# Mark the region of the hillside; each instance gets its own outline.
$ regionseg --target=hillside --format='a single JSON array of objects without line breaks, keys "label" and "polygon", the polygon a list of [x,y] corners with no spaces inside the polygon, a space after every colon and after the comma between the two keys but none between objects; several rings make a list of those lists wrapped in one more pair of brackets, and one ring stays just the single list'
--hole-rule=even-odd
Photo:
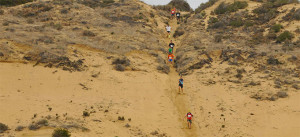
[{"label": "hillside", "polygon": [[[186,2],[175,0],[164,6],[150,6],[138,0],[48,0],[31,1],[21,0],[14,3],[2,2],[0,8],[0,95],[0,136],[31,137],[50,137],[55,129],[67,129],[72,137],[125,136],[193,137],[204,136],[243,136],[247,137],[260,136],[280,137],[284,136],[295,137],[299,136],[300,110],[299,100],[300,78],[300,17],[300,4],[293,0],[287,1],[282,0],[258,1],[211,0],[192,12]],[[175,44],[175,64],[169,64],[167,58],[168,44],[172,39]],[[169,18],[169,9],[174,6],[182,12],[181,22]],[[181,119],[190,110],[194,116],[191,130],[186,127],[186,120]],[[178,94],[178,84],[179,74],[184,76],[184,94]],[[173,28],[170,38],[166,36],[165,27],[168,23]]]}]

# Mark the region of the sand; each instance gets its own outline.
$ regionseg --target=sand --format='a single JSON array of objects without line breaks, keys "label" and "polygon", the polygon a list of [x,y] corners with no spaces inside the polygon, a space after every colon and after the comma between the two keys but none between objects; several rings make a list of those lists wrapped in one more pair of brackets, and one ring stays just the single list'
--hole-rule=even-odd
[{"label": "sand", "polygon": [[[118,136],[122,137],[137,136],[148,136],[197,137],[202,136],[209,137],[213,136],[248,137],[300,137],[300,93],[296,90],[289,91],[289,97],[273,101],[258,101],[249,97],[249,92],[257,87],[242,87],[230,82],[217,74],[226,70],[229,66],[218,61],[219,51],[213,57],[216,61],[212,64],[195,71],[190,75],[184,76],[184,94],[178,94],[178,83],[179,75],[172,66],[169,74],[160,73],[156,69],[157,64],[154,57],[142,51],[136,50],[126,54],[131,61],[131,67],[122,72],[116,71],[108,58],[109,54],[99,50],[82,45],[68,45],[68,55],[72,58],[72,51],[77,50],[79,55],[73,59],[84,58],[87,66],[86,70],[79,72],[64,71],[60,68],[46,68],[41,65],[35,66],[29,62],[22,63],[15,61],[9,62],[0,62],[0,122],[8,125],[10,130],[0,136],[33,137],[50,137],[55,127],[68,127],[73,137],[103,137]],[[47,118],[50,125],[34,131],[26,129],[19,132],[13,130],[18,126],[29,126],[32,122]],[[190,110],[194,116],[192,129],[187,129],[187,122],[183,117]],[[178,25],[174,19],[170,24],[174,33]],[[83,117],[83,111],[91,112],[89,117]],[[168,38],[161,38],[166,44],[164,48],[167,49]],[[183,39],[177,39],[174,44],[179,43]],[[264,90],[272,87],[267,84]],[[175,50],[181,46],[176,44]],[[162,23],[158,25],[164,29]],[[118,117],[125,117],[120,121]]]}]

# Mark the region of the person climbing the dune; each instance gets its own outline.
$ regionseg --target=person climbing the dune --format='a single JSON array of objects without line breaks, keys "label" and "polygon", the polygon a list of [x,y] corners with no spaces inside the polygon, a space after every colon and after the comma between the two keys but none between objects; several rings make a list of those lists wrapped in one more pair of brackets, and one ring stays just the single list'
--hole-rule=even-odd
[{"label": "person climbing the dune", "polygon": [[169,47],[172,48],[172,52],[175,45],[172,41],[172,39],[169,44]]},{"label": "person climbing the dune", "polygon": [[177,21],[180,22],[180,12],[178,11],[177,10],[176,15]]},{"label": "person climbing the dune", "polygon": [[189,129],[191,129],[192,120],[193,116],[191,112],[190,111],[183,117],[186,118],[187,118],[188,126]]},{"label": "person climbing the dune", "polygon": [[171,53],[169,53],[168,56],[168,60],[172,65],[173,58],[174,60],[174,55]]},{"label": "person climbing the dune", "polygon": [[179,83],[179,95],[181,90],[182,94],[183,92],[183,80],[182,76],[180,76]]},{"label": "person climbing the dune", "polygon": [[171,19],[173,19],[175,15],[176,11],[176,10],[175,6],[172,10],[171,8]]},{"label": "person climbing the dune", "polygon": [[167,38],[168,36],[170,39],[171,29],[171,28],[168,24],[166,27],[167,34]]},{"label": "person climbing the dune", "polygon": [[173,53],[173,49],[171,48],[169,48],[169,53]]}]

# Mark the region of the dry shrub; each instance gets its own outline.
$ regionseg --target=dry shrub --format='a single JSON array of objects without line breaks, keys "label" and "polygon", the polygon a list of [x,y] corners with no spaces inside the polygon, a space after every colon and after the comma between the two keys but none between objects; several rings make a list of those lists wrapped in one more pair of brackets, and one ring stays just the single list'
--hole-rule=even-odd
[{"label": "dry shrub", "polygon": [[181,36],[185,33],[183,29],[179,28],[176,30],[175,29],[175,33],[173,35],[174,38]]},{"label": "dry shrub", "polygon": [[125,68],[130,65],[130,60],[126,58],[125,58],[122,59],[118,58],[116,59],[111,63],[115,65],[115,69],[118,71],[125,71]]},{"label": "dry shrub", "polygon": [[272,31],[270,31],[267,36],[269,38],[267,39],[275,40],[277,37],[276,33]]},{"label": "dry shrub", "polygon": [[0,0],[0,5],[9,6],[14,6],[27,3],[30,2],[34,1],[32,0]]},{"label": "dry shrub", "polygon": [[26,127],[22,126],[17,126],[15,130],[16,131],[21,131]]},{"label": "dry shrub", "polygon": [[84,30],[83,32],[83,36],[93,37],[97,35],[96,34],[88,30]]},{"label": "dry shrub", "polygon": [[62,128],[58,128],[60,129],[55,129],[52,134],[52,137],[70,137],[71,136],[70,132],[66,129]]},{"label": "dry shrub", "polygon": [[7,129],[8,131],[8,126],[2,123],[0,123],[0,133],[2,133],[6,131]]},{"label": "dry shrub", "polygon": [[276,33],[280,31],[283,27],[281,24],[276,24],[274,25],[269,29],[275,32]]},{"label": "dry shrub", "polygon": [[261,6],[253,10],[254,13],[257,14],[257,19],[255,20],[257,20],[261,23],[265,23],[271,20],[272,19],[274,19],[278,14],[279,13],[272,3],[266,3]]},{"label": "dry shrub", "polygon": [[280,34],[277,38],[278,43],[279,42],[283,42],[287,40],[290,40],[294,37],[293,34],[288,31],[284,31],[284,32]]},{"label": "dry shrub", "polygon": [[244,25],[244,23],[242,19],[240,18],[236,18],[238,19],[232,20],[230,21],[229,25],[235,27],[240,27]]},{"label": "dry shrub", "polygon": [[239,9],[243,9],[247,7],[248,5],[249,4],[245,1],[235,1],[234,3],[230,4],[223,2],[213,11],[217,14],[222,14],[238,11]]},{"label": "dry shrub", "polygon": [[218,43],[222,41],[223,36],[219,34],[214,36],[214,41]]},{"label": "dry shrub", "polygon": [[116,2],[113,0],[78,0],[76,1],[84,5],[92,8],[101,7],[105,7],[109,6],[114,3]]},{"label": "dry shrub", "polygon": [[211,24],[207,27],[210,29],[222,29],[226,27],[224,26],[226,26],[224,22],[220,21],[217,22],[212,24]]},{"label": "dry shrub", "polygon": [[44,12],[50,11],[53,7],[51,5],[44,3],[31,3],[33,4],[28,4],[23,6],[23,9],[17,12],[17,16],[18,15],[25,17],[32,17],[36,16],[41,13]]},{"label": "dry shrub", "polygon": [[199,7],[195,9],[195,13],[198,14],[196,13],[200,13],[207,8],[208,8],[215,4],[218,0],[209,0],[209,1],[205,3],[201,3]]},{"label": "dry shrub", "polygon": [[276,95],[280,98],[284,98],[288,97],[288,94],[284,91],[279,91],[279,93],[278,91]]},{"label": "dry shrub", "polygon": [[168,65],[164,64],[160,65],[157,67],[157,71],[158,70],[164,73],[168,74],[170,71],[170,69]]},{"label": "dry shrub", "polygon": [[267,63],[270,65],[277,65],[282,64],[282,63],[278,61],[279,60],[273,57],[269,57],[267,60]]},{"label": "dry shrub", "polygon": [[0,9],[0,15],[3,15],[4,14],[4,10]]},{"label": "dry shrub", "polygon": [[181,11],[191,11],[192,10],[189,4],[184,0],[173,0],[167,5],[171,5],[172,7],[176,7],[175,8],[180,10]]}]

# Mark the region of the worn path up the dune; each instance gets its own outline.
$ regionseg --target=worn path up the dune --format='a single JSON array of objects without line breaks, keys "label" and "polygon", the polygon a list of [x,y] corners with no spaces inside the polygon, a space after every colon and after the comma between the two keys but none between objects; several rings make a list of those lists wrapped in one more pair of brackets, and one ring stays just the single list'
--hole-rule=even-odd
[{"label": "worn path up the dune", "polygon": [[[185,118],[184,120],[184,117],[189,110],[191,110],[191,109],[188,102],[188,97],[186,91],[184,91],[184,93],[179,94],[178,90],[178,83],[179,75],[176,71],[174,67],[172,65],[168,65],[170,66],[170,71],[168,75],[169,78],[168,79],[166,83],[168,83],[169,87],[169,90],[167,90],[169,96],[172,101],[178,112],[178,122],[180,122],[182,126],[181,128],[184,132],[186,136],[191,137],[196,137],[197,135],[197,128],[194,123],[193,125],[192,123],[192,127],[190,130],[187,126],[187,122]],[[169,24],[172,28],[171,38],[165,38],[165,43],[169,43],[172,39],[174,43],[175,41],[175,45],[173,53],[176,59],[176,54],[174,54],[176,50],[180,45],[176,44],[181,42],[177,39],[173,38],[173,35],[175,31],[178,27],[177,21],[174,19],[169,21]]]}]

